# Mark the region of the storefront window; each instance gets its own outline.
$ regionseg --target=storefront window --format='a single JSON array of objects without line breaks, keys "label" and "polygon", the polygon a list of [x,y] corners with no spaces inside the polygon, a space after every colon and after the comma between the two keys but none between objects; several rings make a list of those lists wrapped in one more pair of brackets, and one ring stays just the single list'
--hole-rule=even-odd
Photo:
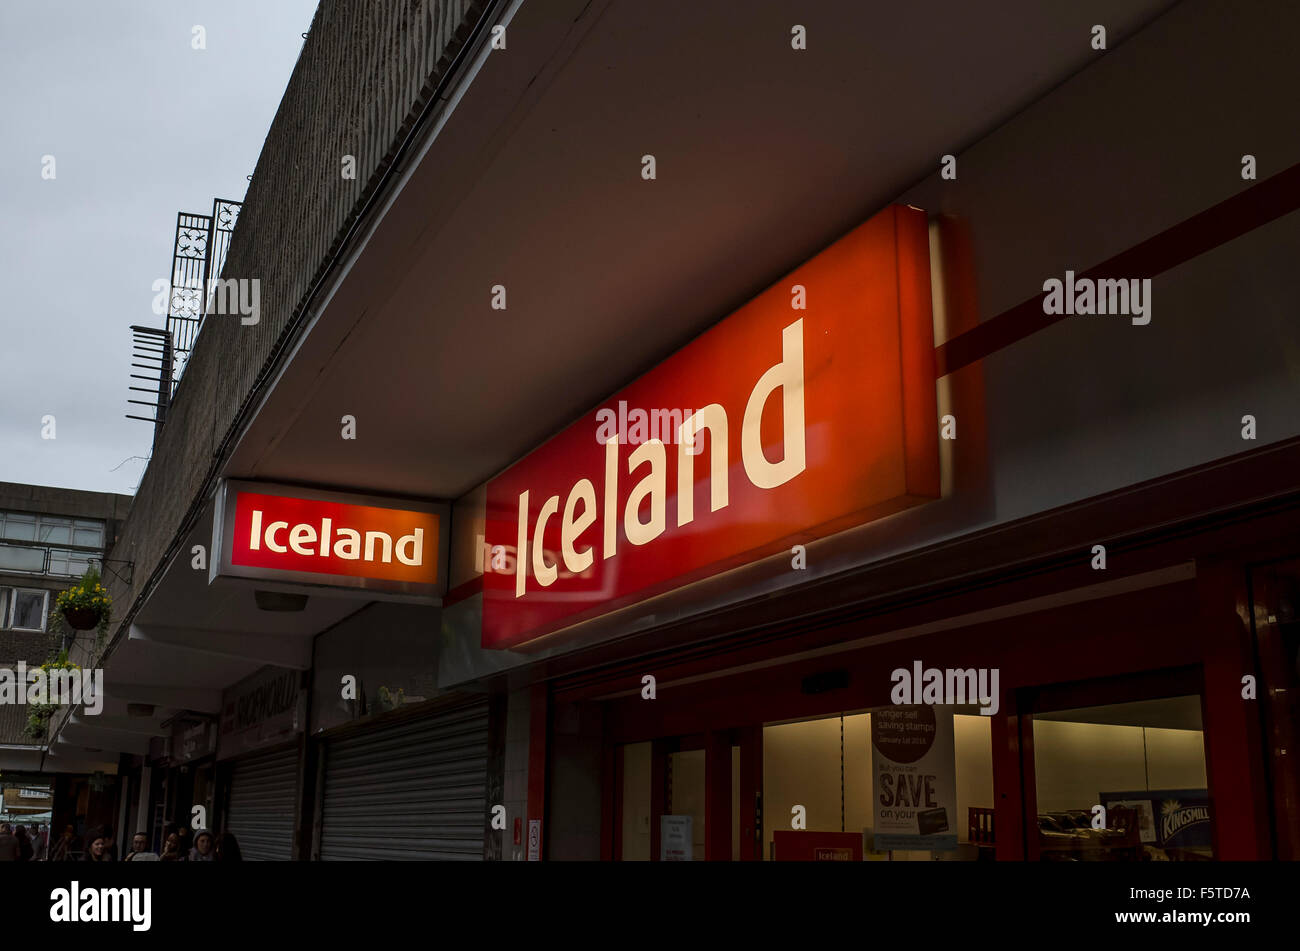
[{"label": "storefront window", "polygon": [[621,858],[625,861],[649,861],[651,857],[651,828],[652,814],[651,791],[651,742],[643,742],[622,746],[623,789],[622,812]]},{"label": "storefront window", "polygon": [[1038,855],[1044,861],[1192,860],[1213,858],[1212,830],[1199,696],[1185,696],[1039,713],[1033,716],[1033,743],[1036,786]]},{"label": "storefront window", "polygon": [[693,861],[704,861],[706,845],[705,832],[705,757],[703,748],[672,753],[668,755],[667,786],[667,812],[670,816],[690,819],[689,827]]},{"label": "storefront window", "polygon": [[[934,764],[938,773],[950,771],[956,806],[932,800],[933,809],[925,809],[927,799],[916,804],[929,813],[927,829],[940,829],[936,817],[943,812],[943,833],[956,840],[939,849],[876,848],[876,817],[880,808],[875,783],[870,712],[766,726],[763,733],[764,857],[780,859],[774,832],[797,829],[796,818],[807,832],[855,834],[861,837],[862,856],[868,860],[973,860],[981,857],[980,842],[970,840],[972,810],[989,812],[993,807],[992,758],[989,718],[977,714],[957,713],[951,708],[935,708],[937,718],[951,717],[953,752],[950,764]],[[834,842],[827,846],[834,853]]]}]

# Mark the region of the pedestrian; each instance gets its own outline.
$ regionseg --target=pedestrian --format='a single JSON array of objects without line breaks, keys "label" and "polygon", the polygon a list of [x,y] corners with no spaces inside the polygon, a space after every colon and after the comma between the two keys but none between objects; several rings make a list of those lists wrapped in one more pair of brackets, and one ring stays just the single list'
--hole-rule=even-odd
[{"label": "pedestrian", "polygon": [[173,831],[165,840],[163,852],[160,857],[160,861],[186,861],[186,855],[180,851],[180,842],[178,834]]},{"label": "pedestrian", "polygon": [[205,829],[199,829],[194,836],[194,844],[189,853],[189,861],[215,861],[214,846],[214,839],[211,833]]},{"label": "pedestrian", "polygon": [[160,857],[149,849],[148,835],[144,832],[137,832],[132,839],[131,850],[122,861],[158,861]]},{"label": "pedestrian", "polygon": [[111,862],[107,849],[108,840],[102,831],[92,834],[83,861],[98,862]]},{"label": "pedestrian", "polygon": [[18,825],[15,830],[14,834],[19,843],[20,851],[19,861],[31,861],[34,851],[26,828],[22,825]]},{"label": "pedestrian", "polygon": [[15,836],[9,823],[3,821],[0,825],[0,861],[21,861],[20,841]]},{"label": "pedestrian", "polygon": [[216,861],[242,861],[242,856],[235,836],[228,831],[220,834],[217,838],[215,849]]},{"label": "pedestrian", "polygon": [[114,836],[114,830],[109,826],[102,827],[102,834],[105,841],[104,852],[109,861],[117,861],[119,857]]},{"label": "pedestrian", "polygon": [[75,828],[72,824],[68,824],[59,840],[53,844],[50,854],[50,861],[71,861],[79,859],[82,845],[80,838],[76,834]]},{"label": "pedestrian", "polygon": [[45,861],[48,857],[48,852],[49,838],[48,827],[44,824],[39,824],[33,837],[33,861]]}]

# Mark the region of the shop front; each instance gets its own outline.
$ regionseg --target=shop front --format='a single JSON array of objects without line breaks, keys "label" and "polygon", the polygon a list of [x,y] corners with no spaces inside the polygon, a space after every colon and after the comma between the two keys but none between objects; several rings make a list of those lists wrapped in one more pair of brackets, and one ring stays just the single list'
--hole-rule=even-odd
[{"label": "shop front", "polygon": [[[931,166],[853,205],[813,173],[798,181],[830,208],[818,237],[754,263],[735,250],[758,233],[767,252],[804,219],[791,191],[757,185],[744,192],[765,222],[738,225],[731,209],[679,207],[678,218],[727,238],[698,259],[678,254],[642,285],[665,290],[664,322],[686,308],[698,323],[643,348],[637,302],[609,291],[596,310],[618,333],[556,334],[562,345],[536,356],[538,378],[553,382],[575,352],[591,374],[632,350],[638,365],[549,413],[550,425],[453,504],[451,587],[442,609],[441,687],[481,686],[507,698],[507,813],[501,853],[540,859],[1197,861],[1296,857],[1294,605],[1300,498],[1293,254],[1300,236],[1296,137],[1241,115],[1225,140],[1196,121],[1206,103],[1256,95],[1268,67],[1255,52],[1291,14],[1222,35],[1212,4],[1182,3],[960,147],[946,137]],[[1214,45],[1215,78],[1187,76],[1182,56]],[[550,403],[540,382],[514,400],[519,412]],[[1265,147],[1224,142],[1268,142],[1269,174],[1242,173]],[[1174,154],[1179,176],[1157,173]],[[482,346],[487,366],[505,349]]]},{"label": "shop front", "polygon": [[[767,860],[857,857],[872,860],[1187,861],[1293,857],[1296,771],[1285,751],[1293,738],[1296,568],[1294,545],[1300,514],[1295,498],[1260,515],[1169,526],[1128,540],[1124,575],[1104,577],[1087,563],[1063,566],[1057,557],[918,590],[870,604],[838,607],[844,581],[681,625],[680,635],[701,640],[574,672],[532,687],[551,725],[531,738],[543,751],[547,858],[586,857],[597,840],[602,858],[617,860]],[[881,735],[891,722],[906,735],[919,711],[923,735],[949,738],[924,744],[918,764]],[[1074,513],[1060,512],[1050,520],[1063,531]]]},{"label": "shop front", "polygon": [[223,696],[217,757],[223,789],[219,829],[235,834],[245,860],[289,860],[295,857],[295,839],[298,826],[300,761],[306,706],[303,672],[269,666],[230,688]]},{"label": "shop front", "polygon": [[[1292,475],[1300,446],[1294,435],[1254,449],[1227,406],[1202,409],[1224,427],[1179,450],[1204,461],[1176,468],[1171,450],[1134,455],[1121,418],[1090,454],[1059,458],[1059,443],[1079,443],[1078,431],[1024,446],[1013,435],[1039,426],[1040,369],[1013,366],[1034,356],[1021,347],[962,364],[954,355],[990,334],[974,317],[970,234],[953,222],[898,204],[876,215],[499,475],[454,510],[462,580],[444,612],[443,677],[479,680],[528,697],[527,794],[530,857],[674,860],[776,859],[1138,861],[1245,859],[1295,855],[1295,765],[1284,753],[1296,716],[1286,701],[1297,654],[1289,632],[1300,497]],[[1158,393],[1184,370],[1169,363],[1115,385]],[[1112,346],[1089,327],[1071,325],[1076,357],[1104,359]],[[1280,390],[1260,402],[1279,413]],[[1185,444],[1185,430],[1159,437]]]},{"label": "shop front", "polygon": [[167,794],[164,811],[168,821],[192,828],[210,828],[216,803],[216,755],[218,751],[218,723],[215,717],[188,712],[176,716],[166,723],[170,728],[170,759],[166,782]]},{"label": "shop front", "polygon": [[313,672],[312,723],[309,766],[313,792],[311,858],[322,860],[482,860],[487,820],[486,802],[490,755],[489,740],[490,704],[483,693],[445,692],[437,687],[437,646],[430,633],[438,628],[439,610],[429,606],[375,603],[317,638]]}]

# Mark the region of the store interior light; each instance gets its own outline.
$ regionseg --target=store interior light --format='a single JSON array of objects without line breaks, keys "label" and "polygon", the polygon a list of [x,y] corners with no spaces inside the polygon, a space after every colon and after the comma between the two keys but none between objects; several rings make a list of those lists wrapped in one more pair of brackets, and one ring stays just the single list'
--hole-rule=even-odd
[{"label": "store interior light", "polygon": [[255,589],[254,593],[256,605],[260,610],[276,612],[300,612],[304,610],[308,600],[308,596],[303,594],[295,594]]}]

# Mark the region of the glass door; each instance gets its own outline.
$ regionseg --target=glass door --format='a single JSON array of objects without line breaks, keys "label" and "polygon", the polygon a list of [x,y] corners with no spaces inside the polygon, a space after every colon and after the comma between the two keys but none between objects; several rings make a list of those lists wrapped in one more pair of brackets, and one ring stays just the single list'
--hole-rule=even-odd
[{"label": "glass door", "polygon": [[[625,861],[679,861],[734,860],[742,856],[742,827],[746,827],[741,813],[741,747],[728,732],[622,744],[615,748],[617,805],[614,858]],[[726,835],[709,839],[711,822],[726,830]]]}]

